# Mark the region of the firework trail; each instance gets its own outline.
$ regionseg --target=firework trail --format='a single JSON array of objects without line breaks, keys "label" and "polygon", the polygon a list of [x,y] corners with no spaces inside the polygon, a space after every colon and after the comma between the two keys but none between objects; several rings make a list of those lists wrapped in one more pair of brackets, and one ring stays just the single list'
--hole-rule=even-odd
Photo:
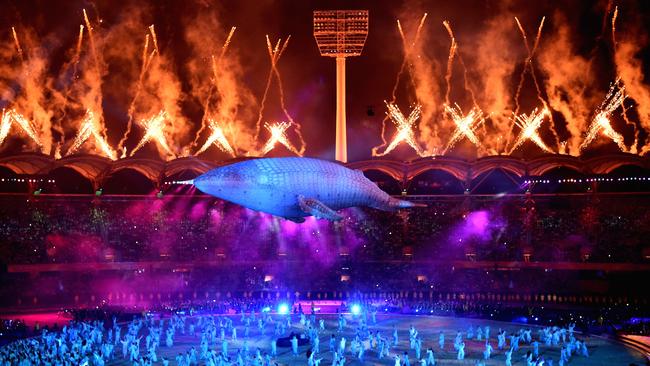
[{"label": "firework trail", "polygon": [[22,63],[26,62],[25,61],[23,50],[19,41],[15,27],[12,26],[11,28],[14,41],[16,49],[18,53]]},{"label": "firework trail", "polygon": [[[127,157],[127,152],[124,146],[132,129],[136,102],[142,90],[144,79],[151,63],[155,56],[160,54],[158,47],[157,36],[155,32],[155,27],[153,24],[148,27],[149,33],[145,35],[145,41],[141,58],[141,68],[133,99],[130,104],[127,112],[128,116],[127,127],[125,132],[118,144],[118,150],[123,152],[121,156],[123,158]],[[148,50],[150,37],[153,41],[154,46],[150,54]]]},{"label": "firework trail", "polygon": [[148,28],[152,38],[154,44],[154,48],[157,53],[159,53],[159,51],[157,37],[154,24],[151,24]]},{"label": "firework trail", "polygon": [[266,39],[267,49],[271,60],[271,64],[268,75],[262,99],[260,104],[260,108],[258,114],[258,118],[256,122],[255,135],[254,140],[257,141],[258,140],[261,127],[261,122],[263,117],[263,113],[265,106],[266,101],[274,73],[273,70],[275,62],[277,63],[283,52],[287,47],[290,36],[286,39],[281,49],[280,47],[281,39],[278,40],[274,47],[272,47],[268,35],[266,35]]},{"label": "firework trail", "polygon": [[[411,68],[407,68],[409,58],[414,50],[420,37],[421,32],[428,14],[424,13],[420,20],[414,36],[410,44],[407,41],[399,19],[397,21],[398,30],[401,38],[404,51],[402,62],[392,89],[390,104],[394,104],[396,101],[396,93],[402,76],[405,70],[408,72],[416,100],[417,100],[417,90]],[[389,113],[382,119],[381,134],[382,144],[373,148],[373,151],[387,146],[388,143],[385,136],[386,130],[386,123],[390,118]]]},{"label": "firework trail", "polygon": [[208,122],[208,116],[210,113],[210,101],[212,97],[214,89],[215,88],[213,83],[211,83],[208,89],[207,95],[203,104],[203,114],[201,120],[201,126],[197,132],[196,131],[195,137],[190,146],[190,148],[194,148],[198,145],[198,141],[202,132],[207,128]]},{"label": "firework trail", "polygon": [[441,154],[444,154],[452,148],[459,141],[464,137],[465,137],[480,149],[482,151],[483,147],[475,133],[478,128],[485,122],[485,118],[483,112],[474,106],[467,115],[464,115],[460,107],[457,105],[452,106],[446,105],[445,108],[446,113],[451,117],[456,126],[456,128],[446,147]]},{"label": "firework trail", "polygon": [[161,111],[156,115],[146,120],[141,121],[141,124],[145,130],[145,134],[135,148],[131,151],[130,156],[132,156],[147,143],[152,140],[158,144],[167,154],[173,158],[177,155],[170,149],[164,132],[167,115],[166,111]]},{"label": "firework trail", "polygon": [[404,59],[400,68],[392,93],[392,98],[391,103],[395,103],[395,94],[401,75],[405,69],[407,70],[410,82],[417,102],[417,89],[414,78],[414,72],[412,63],[409,62],[411,55],[415,49],[421,33],[425,21],[428,14],[426,12],[421,18],[412,41],[410,45],[408,44],[399,19],[397,21],[398,30],[402,41],[404,52]]},{"label": "firework trail", "polygon": [[77,79],[78,71],[78,67],[80,60],[81,50],[83,42],[84,25],[80,25],[75,51],[70,62],[72,69],[71,82],[65,86],[63,93],[62,104],[59,110],[61,114],[57,122],[52,126],[60,135],[59,141],[56,147],[55,156],[56,158],[60,158],[61,154],[60,150],[65,141],[65,137],[63,125],[62,126],[63,121],[67,115],[67,108],[70,97],[70,89]]},{"label": "firework trail", "polygon": [[279,143],[285,146],[289,150],[298,156],[302,156],[302,152],[295,148],[286,135],[286,131],[291,125],[291,123],[284,122],[280,122],[271,125],[265,122],[265,127],[271,134],[271,136],[260,152],[260,156],[264,156],[269,152]]},{"label": "firework trail", "polygon": [[450,104],[451,80],[452,75],[453,63],[453,59],[456,53],[457,48],[457,44],[450,25],[448,20],[443,21],[443,25],[446,29],[449,35],[451,41],[450,45],[448,58],[445,77],[446,87],[445,98],[445,102],[448,106]]},{"label": "firework trail", "polygon": [[[101,139],[96,138],[97,144],[106,144],[106,146],[101,147],[101,150],[105,152],[112,160],[115,153],[108,145],[106,141],[107,141],[106,129],[103,123],[102,102],[103,97],[102,94],[102,61],[100,61],[95,38],[93,33],[94,29],[92,26],[87,13],[85,9],[82,9],[84,21],[86,26],[90,48],[90,53],[93,61],[95,72],[95,79],[90,86],[90,90],[87,95],[92,96],[92,105],[89,106],[87,101],[84,103],[87,110],[92,110],[92,124],[93,136],[97,134],[101,135]],[[99,116],[94,116],[96,112]],[[109,150],[112,155],[108,155]]]},{"label": "firework trail", "polygon": [[478,109],[479,107],[473,90],[469,84],[469,80],[467,76],[468,70],[459,51],[459,46],[453,33],[450,22],[445,20],[443,24],[449,35],[451,42],[445,78],[446,82],[446,87],[445,104],[449,106],[449,99],[451,88],[451,79],[453,71],[453,60],[456,56],[463,70],[463,84],[465,91],[469,93],[472,101],[473,107]]},{"label": "firework trail", "polygon": [[[634,141],[631,147],[631,151],[635,153],[637,149],[639,136],[639,130],[636,124],[629,119],[627,113],[627,108],[623,102],[621,105],[622,111],[622,115],[625,122],[627,126],[632,126],[634,133]],[[614,52],[615,56],[618,48],[617,46],[618,44],[616,38],[616,22],[618,15],[618,6],[616,6],[613,13],[611,22],[612,38],[612,44]],[[621,72],[618,69],[618,63],[615,62],[617,72]]]},{"label": "firework trail", "polygon": [[[200,135],[212,121],[208,121],[210,102],[214,89],[219,89],[219,68],[227,50],[236,29],[233,25],[221,49],[220,55],[216,58],[211,54],[211,67],[213,75],[213,79],[210,85],[204,106],[204,111],[201,122],[201,127],[197,132],[193,141],[190,147],[194,147],[197,145]],[[214,136],[210,136],[208,140],[212,139]],[[220,133],[224,132],[219,128]],[[216,130],[212,129],[213,133]]]},{"label": "firework trail", "polygon": [[534,142],[539,147],[546,152],[553,153],[553,152],[542,140],[537,131],[540,127],[546,115],[549,114],[548,110],[544,109],[540,111],[536,108],[529,114],[514,115],[514,122],[521,130],[517,139],[514,143],[508,154],[511,154],[527,140]]},{"label": "firework trail", "polygon": [[[306,144],[302,135],[301,129],[301,125],[295,122],[293,118],[289,113],[286,108],[285,103],[284,92],[281,75],[277,67],[277,62],[271,62],[273,72],[276,77],[280,99],[280,105],[283,112],[290,124],[294,126],[294,130],[300,142],[300,151],[299,155],[302,156],[306,148]],[[272,58],[272,50],[270,46],[270,42],[267,41],[267,46],[270,58]],[[290,35],[285,42],[281,51],[281,54],[286,48]]]},{"label": "firework trail", "polygon": [[[537,77],[533,60],[538,47],[545,20],[545,16],[541,19],[532,48],[530,47],[526,33],[518,18],[515,17],[516,24],[521,34],[527,52],[527,56],[524,62],[524,66],[520,75],[520,78],[514,100],[516,105],[514,113],[518,115],[520,109],[519,98],[523,84],[525,73],[528,72],[532,79],[537,93],[537,97],[544,107],[544,110],[550,111],[547,101],[544,97],[539,83]],[[555,139],[558,149],[561,145],[559,136],[557,132],[554,119],[551,112],[548,113],[550,123],[549,127]],[[506,147],[509,143],[509,140],[512,135],[512,130],[515,125],[511,125],[510,132],[508,136],[508,140],[506,143]]]},{"label": "firework trail", "polygon": [[[124,145],[132,129],[135,107],[136,102],[141,92],[145,75],[152,58],[157,54],[157,46],[150,54],[148,50],[149,46],[150,34],[146,34],[141,60],[141,67],[135,92],[128,109],[127,112],[128,117],[126,130],[119,142],[117,149],[122,152],[121,158],[125,158],[127,155],[126,149]],[[149,28],[152,32],[153,25]]]},{"label": "firework trail", "polygon": [[597,137],[599,132],[608,137],[615,142],[621,151],[626,152],[627,148],[624,142],[624,137],[613,129],[610,122],[609,117],[616,109],[622,105],[626,97],[624,85],[620,85],[620,81],[618,78],[611,86],[603,101],[596,111],[596,114],[590,125],[585,137],[580,147],[580,151],[584,149]]},{"label": "firework trail", "polygon": [[93,34],[93,29],[89,20],[87,13],[85,9],[83,9],[83,15],[84,19],[87,29],[91,52],[92,56],[98,76],[101,74],[99,60],[97,55],[97,51],[95,41]]},{"label": "firework trail", "polygon": [[395,104],[389,102],[385,102],[388,109],[387,115],[395,123],[397,130],[393,139],[383,152],[378,152],[379,147],[372,148],[372,156],[384,156],[392,151],[403,141],[413,148],[420,157],[424,157],[427,156],[417,142],[413,130],[415,123],[421,114],[421,106],[417,105],[412,109],[407,119]]}]

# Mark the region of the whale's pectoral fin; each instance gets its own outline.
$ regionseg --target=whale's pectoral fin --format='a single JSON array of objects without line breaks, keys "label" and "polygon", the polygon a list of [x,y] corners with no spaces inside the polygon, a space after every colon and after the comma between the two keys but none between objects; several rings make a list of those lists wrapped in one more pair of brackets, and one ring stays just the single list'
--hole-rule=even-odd
[{"label": "whale's pectoral fin", "polygon": [[341,215],[318,200],[313,198],[307,198],[301,195],[297,197],[300,208],[305,212],[314,216],[318,218],[323,218],[332,221],[338,221],[344,219]]},{"label": "whale's pectoral fin", "polygon": [[288,217],[284,218],[286,219],[293,222],[297,223],[301,223],[305,222],[305,218],[303,217]]}]

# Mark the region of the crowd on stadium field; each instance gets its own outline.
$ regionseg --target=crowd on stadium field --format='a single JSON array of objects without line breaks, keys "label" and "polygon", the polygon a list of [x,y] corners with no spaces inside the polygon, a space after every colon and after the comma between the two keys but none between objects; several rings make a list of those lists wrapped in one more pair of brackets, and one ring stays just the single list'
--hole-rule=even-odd
[{"label": "crowd on stadium field", "polygon": [[[432,348],[421,349],[423,335],[418,338],[418,330],[411,324],[407,334],[400,333],[394,325],[392,332],[382,335],[376,330],[378,313],[385,313],[449,315],[515,321],[507,331],[495,328],[491,335],[489,325],[470,326],[466,329],[458,329],[453,344],[455,358],[462,361],[471,350],[465,350],[466,343],[485,342],[485,350],[479,354],[472,348],[473,356],[487,361],[494,355],[505,356],[506,366],[513,355],[525,358],[528,365],[544,365],[552,355],[547,350],[554,348],[561,351],[558,364],[564,365],[573,357],[590,358],[588,342],[593,331],[612,331],[611,322],[623,319],[638,311],[623,307],[610,308],[607,312],[591,310],[565,312],[559,317],[553,311],[502,306],[471,306],[454,302],[437,302],[378,299],[373,300],[351,299],[336,309],[336,316],[326,323],[313,305],[294,303],[285,314],[272,314],[283,303],[291,304],[291,300],[245,299],[222,300],[216,307],[207,303],[180,303],[154,307],[140,314],[114,308],[78,309],[72,311],[73,320],[59,328],[34,330],[30,338],[15,340],[0,347],[0,364],[35,365],[102,365],[123,360],[135,365],[150,365],[161,361],[166,366],[173,358],[168,354],[180,337],[188,337],[197,343],[175,357],[176,364],[237,365],[247,364],[272,365],[278,354],[276,337],[301,333],[309,339],[308,347],[301,347],[291,339],[291,351],[295,357],[307,351],[305,356],[332,357],[335,362],[340,357],[358,358],[362,362],[367,358],[401,357],[406,360],[410,356],[423,365],[434,365]],[[438,337],[426,336],[427,344],[438,343],[435,349],[439,356],[445,348],[445,342],[452,343],[453,336],[446,341],[442,329]],[[348,345],[341,331],[356,328],[356,336]],[[337,338],[333,348],[331,340],[328,353],[325,330]],[[406,340],[406,351],[388,351],[401,345],[400,339]],[[270,349],[259,344],[268,341],[265,334],[271,334]],[[247,346],[249,341],[257,344],[257,354]]]}]

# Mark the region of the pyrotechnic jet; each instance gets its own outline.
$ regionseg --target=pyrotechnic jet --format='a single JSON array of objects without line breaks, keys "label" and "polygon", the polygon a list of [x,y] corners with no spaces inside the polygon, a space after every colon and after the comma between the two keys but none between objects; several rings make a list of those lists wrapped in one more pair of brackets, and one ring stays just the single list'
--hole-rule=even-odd
[{"label": "pyrotechnic jet", "polygon": [[339,164],[311,158],[293,157],[284,158],[267,158],[253,159],[214,169],[191,181],[200,191],[251,209],[282,217],[298,223],[305,222],[304,217],[313,216],[337,222],[343,218],[337,211],[344,208],[362,206],[391,212],[398,209],[424,206],[392,197],[377,187],[377,185],[365,177],[361,171],[349,169]]},{"label": "pyrotechnic jet", "polygon": [[28,136],[42,149],[42,144],[37,134],[35,126],[27,119],[24,116],[12,109],[6,112],[3,108],[2,113],[0,121],[0,146],[9,133],[13,122],[17,123]]}]

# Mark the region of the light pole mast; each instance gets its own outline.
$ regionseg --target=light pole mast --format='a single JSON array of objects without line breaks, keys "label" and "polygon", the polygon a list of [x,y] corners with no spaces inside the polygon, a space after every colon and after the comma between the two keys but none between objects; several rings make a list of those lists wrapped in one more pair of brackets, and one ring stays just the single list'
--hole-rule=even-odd
[{"label": "light pole mast", "polygon": [[346,57],[357,56],[361,55],[368,33],[368,10],[329,10],[327,11],[314,11],[313,19],[314,23],[314,36],[318,45],[321,56],[336,57],[336,88],[337,92],[336,103],[336,142],[335,159],[342,162],[347,162],[346,110],[346,101],[345,62]]}]

